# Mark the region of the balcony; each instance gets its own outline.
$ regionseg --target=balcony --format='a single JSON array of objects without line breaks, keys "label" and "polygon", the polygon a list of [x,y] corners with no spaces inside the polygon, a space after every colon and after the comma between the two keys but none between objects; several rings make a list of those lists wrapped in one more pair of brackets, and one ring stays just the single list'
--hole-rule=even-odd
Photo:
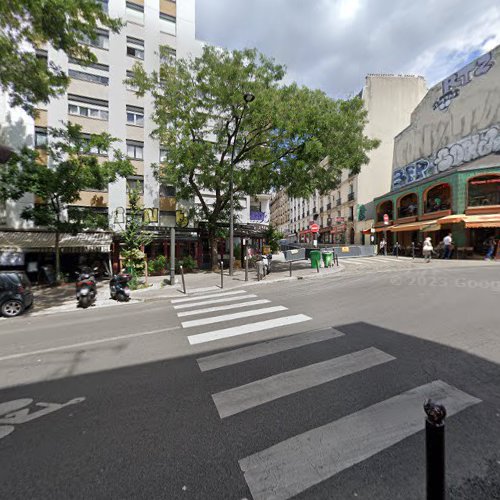
[{"label": "balcony", "polygon": [[336,206],[340,206],[341,204],[342,203],[340,198],[336,200]]},{"label": "balcony", "polygon": [[348,194],[348,201],[354,201],[355,195],[355,194],[356,193],[352,192]]},{"label": "balcony", "polygon": [[327,210],[331,210],[332,206],[332,203],[328,203],[327,206]]}]

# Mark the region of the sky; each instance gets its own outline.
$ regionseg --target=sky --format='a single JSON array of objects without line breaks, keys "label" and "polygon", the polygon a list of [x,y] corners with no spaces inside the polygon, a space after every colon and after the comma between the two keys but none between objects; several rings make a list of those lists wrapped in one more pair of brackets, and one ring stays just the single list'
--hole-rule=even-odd
[{"label": "sky", "polygon": [[196,30],[198,39],[230,49],[254,47],[287,67],[287,79],[312,88],[319,88],[334,98],[354,96],[362,89],[365,76],[370,73],[423,75],[429,88],[477,57],[500,44],[500,0],[196,0]]}]

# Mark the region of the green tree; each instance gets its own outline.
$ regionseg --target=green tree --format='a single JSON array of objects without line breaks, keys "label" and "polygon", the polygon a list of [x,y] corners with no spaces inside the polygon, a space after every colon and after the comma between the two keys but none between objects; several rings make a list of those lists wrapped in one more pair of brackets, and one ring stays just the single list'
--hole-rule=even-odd
[{"label": "green tree", "polygon": [[122,245],[121,252],[125,267],[132,277],[130,285],[134,289],[137,285],[137,277],[142,273],[145,263],[145,255],[142,248],[153,240],[153,235],[145,229],[146,225],[143,216],[143,208],[140,203],[140,194],[138,189],[132,189],[128,191],[129,203],[129,207],[127,211],[127,222],[125,230],[120,235]]},{"label": "green tree", "polygon": [[32,115],[37,103],[47,103],[50,97],[56,96],[64,92],[69,82],[68,76],[55,64],[48,65],[46,60],[37,56],[33,49],[49,43],[54,49],[63,51],[69,56],[79,59],[83,65],[97,61],[90,48],[81,42],[90,39],[95,39],[97,26],[107,27],[113,32],[118,32],[122,24],[120,20],[112,19],[103,11],[102,2],[96,0],[5,0],[0,2],[0,90],[5,91],[9,94],[12,105],[20,106]]},{"label": "green tree", "polygon": [[[35,225],[45,227],[55,232],[56,238],[55,248],[56,266],[56,277],[60,277],[60,265],[59,244],[60,234],[64,232],[76,233],[85,229],[108,228],[108,217],[97,215],[88,208],[71,206],[80,199],[79,192],[85,189],[106,190],[108,183],[116,180],[118,176],[131,176],[134,171],[133,165],[117,150],[112,148],[114,140],[109,134],[98,134],[87,136],[83,134],[79,125],[68,124],[65,129],[50,129],[48,145],[46,149],[47,158],[39,151],[26,147],[12,156],[6,165],[0,167],[0,200],[12,199],[17,200],[27,193],[32,193],[36,198],[35,204],[25,208],[21,214],[24,219],[33,221]],[[94,154],[95,151],[112,154],[112,159],[103,161]]]},{"label": "green tree", "polygon": [[272,253],[278,252],[280,247],[279,244],[279,240],[283,239],[284,237],[283,233],[277,230],[274,226],[270,225],[266,231],[264,236],[266,241],[271,249]]},{"label": "green tree", "polygon": [[197,199],[201,207],[200,219],[207,222],[213,263],[217,263],[216,246],[217,226],[227,213],[230,202],[231,170],[234,174],[233,190],[235,198],[267,192],[271,189],[287,189],[289,196],[307,196],[316,191],[324,193],[338,186],[342,170],[346,169],[356,174],[368,160],[366,152],[377,146],[378,141],[369,139],[362,134],[367,119],[361,99],[334,100],[321,91],[282,83],[286,70],[255,50],[230,51],[205,46],[201,56],[193,60],[167,59],[162,63],[158,72],[146,74],[142,66],[136,65],[132,82],[137,86],[139,95],[151,92],[155,107],[152,119],[157,123],[153,134],[167,149],[166,159],[159,168],[159,174],[175,186],[180,199]]}]

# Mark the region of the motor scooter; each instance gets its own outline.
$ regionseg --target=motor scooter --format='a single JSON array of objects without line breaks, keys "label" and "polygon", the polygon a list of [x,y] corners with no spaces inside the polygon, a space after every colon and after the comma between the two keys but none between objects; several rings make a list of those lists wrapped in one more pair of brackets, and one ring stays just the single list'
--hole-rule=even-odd
[{"label": "motor scooter", "polygon": [[78,306],[84,309],[95,303],[97,293],[96,280],[93,273],[97,270],[92,271],[90,268],[85,268],[80,272],[75,272],[78,276],[76,283],[76,298],[78,302]]},{"label": "motor scooter", "polygon": [[129,280],[130,282],[131,276],[125,273],[121,273],[117,275],[113,275],[110,281],[110,293],[111,299],[126,302],[130,300],[130,288],[128,285]]}]

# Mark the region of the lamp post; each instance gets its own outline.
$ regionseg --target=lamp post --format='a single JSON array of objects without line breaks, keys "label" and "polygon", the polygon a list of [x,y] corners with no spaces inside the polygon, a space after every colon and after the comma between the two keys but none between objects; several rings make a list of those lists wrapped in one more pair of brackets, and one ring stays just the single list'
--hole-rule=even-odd
[{"label": "lamp post", "polygon": [[230,193],[230,247],[229,270],[229,276],[233,276],[234,256],[234,212],[233,189],[234,161],[237,135],[245,112],[249,103],[255,99],[254,95],[250,93],[245,93],[243,97],[244,101],[243,109],[240,116],[235,118],[235,130],[233,136],[233,140],[231,156],[230,173],[230,183],[229,187]]}]

